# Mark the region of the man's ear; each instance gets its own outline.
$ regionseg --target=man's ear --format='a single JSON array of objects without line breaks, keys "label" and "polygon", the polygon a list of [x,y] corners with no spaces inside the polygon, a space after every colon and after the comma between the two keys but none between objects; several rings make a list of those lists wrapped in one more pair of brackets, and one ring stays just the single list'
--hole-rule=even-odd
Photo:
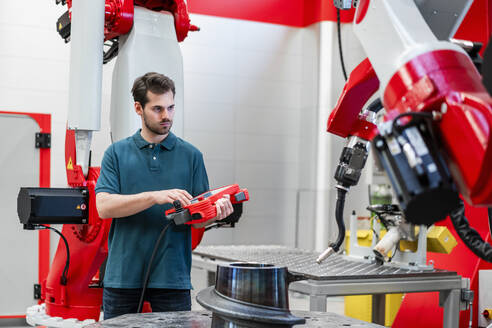
[{"label": "man's ear", "polygon": [[139,103],[138,101],[134,103],[135,112],[140,116],[144,115],[143,114],[143,109],[140,103],[140,101]]}]

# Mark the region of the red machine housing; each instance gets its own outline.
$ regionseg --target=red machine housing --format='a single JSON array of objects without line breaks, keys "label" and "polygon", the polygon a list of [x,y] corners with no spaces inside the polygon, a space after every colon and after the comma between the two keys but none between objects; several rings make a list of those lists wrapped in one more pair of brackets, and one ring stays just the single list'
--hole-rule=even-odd
[{"label": "red machine housing", "polygon": [[98,320],[100,316],[102,297],[102,291],[99,270],[108,253],[107,243],[109,230],[111,223],[110,219],[102,220],[97,213],[95,197],[95,186],[100,173],[100,167],[89,167],[87,179],[83,175],[81,166],[76,165],[75,140],[74,130],[67,130],[65,142],[65,159],[68,184],[72,187],[84,187],[88,189],[89,195],[89,223],[85,225],[67,224],[63,225],[62,233],[66,238],[70,248],[70,265],[67,277],[67,285],[61,285],[60,278],[64,269],[67,253],[64,245],[60,243],[57,249],[47,278],[42,284],[41,300],[45,302],[47,314],[54,317],[75,318],[80,320],[91,319]]},{"label": "red machine housing", "polygon": [[[184,41],[189,31],[197,31],[198,27],[191,25],[185,0],[105,0],[105,40],[109,40],[129,32],[133,24],[134,6],[141,6],[156,11],[168,11],[172,13],[174,18],[176,33],[178,42]],[[71,15],[72,0],[66,0],[69,11],[69,15]]]},{"label": "red machine housing", "polygon": [[64,245],[59,242],[47,279],[42,283],[41,294],[41,300],[45,302],[47,314],[54,317],[75,318],[80,320],[91,319],[98,320],[101,312],[102,289],[100,288],[99,269],[107,256],[108,250],[107,244],[109,229],[111,225],[111,220],[102,220],[97,213],[95,189],[100,170],[98,167],[90,167],[87,178],[83,175],[81,166],[76,165],[75,142],[75,135],[73,130],[67,130],[65,141],[65,161],[67,169],[67,182],[72,187],[85,187],[89,192],[89,223],[84,225],[72,224],[63,225],[62,233],[70,246],[70,265],[67,276],[67,285],[61,285],[60,278],[64,269],[67,253]]},{"label": "red machine housing", "polygon": [[164,10],[173,13],[174,17],[176,33],[178,42],[182,41],[187,37],[188,31],[198,31],[199,29],[197,26],[190,24],[190,21],[186,3],[185,0],[173,0],[169,1],[163,0],[134,0],[135,5],[140,6],[156,11],[160,11]]},{"label": "red machine housing", "polygon": [[379,88],[379,81],[371,64],[367,58],[359,64],[351,73],[339,99],[335,107],[332,111],[329,117],[327,127],[327,131],[343,138],[351,136],[356,136],[366,140],[371,140],[378,132],[377,127],[373,124],[361,118],[359,114],[364,105],[369,99]]},{"label": "red machine housing", "polygon": [[91,319],[98,320],[100,315],[102,295],[99,278],[99,268],[107,256],[107,241],[111,220],[101,220],[97,213],[95,198],[95,187],[99,172],[99,168],[90,168],[87,181],[84,181],[83,186],[89,190],[89,224],[83,225],[67,224],[63,225],[62,233],[66,238],[70,248],[70,265],[67,277],[67,285],[61,285],[60,280],[65,264],[67,254],[63,244],[59,243],[47,280],[43,283],[41,299],[45,301],[47,314],[51,316],[58,316],[64,318],[76,318],[80,320]]}]

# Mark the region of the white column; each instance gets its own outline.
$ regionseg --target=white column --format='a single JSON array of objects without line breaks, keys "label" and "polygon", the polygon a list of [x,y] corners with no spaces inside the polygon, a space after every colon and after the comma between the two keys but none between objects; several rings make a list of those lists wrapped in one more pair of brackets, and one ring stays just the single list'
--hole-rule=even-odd
[{"label": "white column", "polygon": [[94,131],[100,129],[101,96],[102,82],[103,48],[104,36],[105,0],[75,0],[72,2],[71,23],[71,40],[69,91],[68,128],[79,130],[89,130]]}]

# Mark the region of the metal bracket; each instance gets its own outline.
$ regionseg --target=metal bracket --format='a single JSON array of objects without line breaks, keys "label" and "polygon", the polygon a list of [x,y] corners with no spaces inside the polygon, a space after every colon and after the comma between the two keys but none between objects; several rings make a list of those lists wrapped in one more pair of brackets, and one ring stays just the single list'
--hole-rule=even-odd
[{"label": "metal bracket", "polygon": [[[334,0],[334,6],[339,9],[344,10],[348,10],[352,8],[352,0]],[[358,2],[358,1],[359,0],[355,1]]]},{"label": "metal bracket", "polygon": [[49,133],[36,133],[35,136],[35,147],[38,148],[51,148],[51,134]]},{"label": "metal bracket", "polygon": [[39,284],[34,284],[34,299],[41,299],[41,285]]},{"label": "metal bracket", "polygon": [[466,310],[472,306],[474,298],[474,292],[470,287],[470,279],[468,278],[463,278],[462,281],[462,286],[460,300],[461,300],[460,304],[461,310]]}]

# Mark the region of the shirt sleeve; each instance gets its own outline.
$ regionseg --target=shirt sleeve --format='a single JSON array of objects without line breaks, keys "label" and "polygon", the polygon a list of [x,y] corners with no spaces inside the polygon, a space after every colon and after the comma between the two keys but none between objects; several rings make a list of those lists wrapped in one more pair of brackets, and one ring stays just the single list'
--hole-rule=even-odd
[{"label": "shirt sleeve", "polygon": [[207,174],[203,159],[203,154],[199,153],[194,162],[193,176],[193,180],[192,195],[194,197],[206,192],[210,189],[209,187],[209,183]]},{"label": "shirt sleeve", "polygon": [[119,171],[117,163],[117,159],[115,154],[113,144],[105,151],[101,165],[100,175],[97,182],[95,190],[96,193],[103,192],[107,192],[113,194],[121,194],[120,184],[120,180]]}]

